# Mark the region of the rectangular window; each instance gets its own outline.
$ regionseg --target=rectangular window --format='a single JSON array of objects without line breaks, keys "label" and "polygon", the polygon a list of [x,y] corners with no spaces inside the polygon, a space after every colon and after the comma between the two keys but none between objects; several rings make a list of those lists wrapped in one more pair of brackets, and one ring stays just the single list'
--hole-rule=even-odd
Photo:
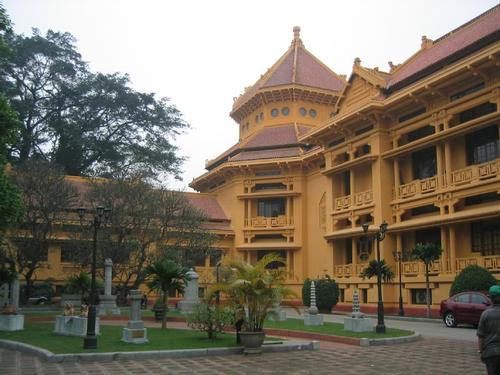
[{"label": "rectangular window", "polygon": [[366,289],[361,289],[361,302],[366,304],[367,302],[368,304],[368,290]]},{"label": "rectangular window", "polygon": [[481,221],[471,223],[471,246],[473,252],[480,252],[482,256],[500,255],[500,219],[493,219],[495,220]]},{"label": "rectangular window", "polygon": [[270,190],[282,190],[286,189],[286,185],[282,183],[267,183],[265,184],[256,184],[255,187],[255,191]]},{"label": "rectangular window", "polygon": [[[426,305],[426,289],[411,289],[411,296],[412,304],[422,305]],[[432,305],[432,288],[430,291],[430,302]]]},{"label": "rectangular window", "polygon": [[352,264],[352,242],[351,238],[347,238],[346,240],[345,238],[345,263],[348,264]]},{"label": "rectangular window", "polygon": [[450,96],[450,101],[454,101],[459,99],[470,94],[480,90],[484,88],[486,83],[482,82],[480,83],[475,85],[467,88]]},{"label": "rectangular window", "polygon": [[338,139],[337,139],[333,141],[328,144],[328,147],[333,147],[342,143],[345,141],[345,138],[340,138]]},{"label": "rectangular window", "polygon": [[271,217],[275,217],[285,215],[285,198],[274,198],[270,199],[262,199],[258,200],[258,216]]},{"label": "rectangular window", "polygon": [[369,131],[373,129],[373,125],[371,125],[355,130],[355,136],[360,135]]},{"label": "rectangular window", "polygon": [[344,195],[349,195],[351,194],[350,179],[350,171],[345,171],[342,176],[343,176],[344,190]]},{"label": "rectangular window", "polygon": [[[285,260],[286,260],[286,251],[284,250],[258,250],[257,253],[257,260],[259,261],[266,255],[270,254],[274,254],[280,257]],[[275,269],[285,267],[285,263],[276,261],[267,265],[266,269]]]},{"label": "rectangular window", "polygon": [[425,126],[415,130],[408,133],[408,142],[412,142],[422,138],[426,137],[435,133],[435,129],[432,125],[428,125],[426,126]]},{"label": "rectangular window", "polygon": [[44,261],[48,260],[48,242],[40,242],[34,241],[29,238],[17,238],[13,240],[14,244],[23,257],[27,259],[31,259],[33,262]]},{"label": "rectangular window", "polygon": [[494,112],[496,111],[496,104],[487,102],[459,113],[458,118],[459,116],[459,124],[464,123],[480,117]]},{"label": "rectangular window", "polygon": [[425,107],[421,107],[421,108],[406,114],[398,118],[398,122],[401,123],[408,120],[418,116],[418,115],[422,114],[426,112],[426,108]]},{"label": "rectangular window", "polygon": [[412,153],[413,179],[424,179],[429,178],[435,176],[437,172],[436,151],[435,147],[434,146],[421,150]]},{"label": "rectangular window", "polygon": [[415,243],[432,243],[440,246],[441,244],[441,232],[440,228],[430,228],[428,229],[424,229],[415,231]]},{"label": "rectangular window", "polygon": [[472,165],[484,163],[500,157],[500,146],[498,125],[493,125],[488,127],[466,135],[466,145],[468,165]]},{"label": "rectangular window", "polygon": [[211,267],[215,267],[216,266],[218,262],[220,262],[222,258],[223,252],[222,250],[211,250],[211,254],[209,256],[209,264]]},{"label": "rectangular window", "polygon": [[343,289],[339,289],[339,302],[345,302],[345,290]]}]

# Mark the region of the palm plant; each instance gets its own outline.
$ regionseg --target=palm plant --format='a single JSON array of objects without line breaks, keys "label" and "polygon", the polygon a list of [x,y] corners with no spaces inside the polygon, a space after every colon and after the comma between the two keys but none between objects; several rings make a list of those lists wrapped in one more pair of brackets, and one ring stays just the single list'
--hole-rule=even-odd
[{"label": "palm plant", "polygon": [[391,281],[395,276],[394,272],[391,270],[390,266],[386,264],[384,260],[376,261],[378,260],[371,260],[366,268],[362,271],[360,275],[363,279],[366,278],[370,278],[378,275],[380,270],[381,279],[385,282]]},{"label": "palm plant", "polygon": [[423,262],[425,266],[426,290],[426,294],[427,316],[429,319],[431,316],[430,297],[429,274],[429,266],[435,261],[439,259],[442,253],[442,248],[438,245],[434,243],[417,243],[415,247],[411,253],[412,258]]},{"label": "palm plant", "polygon": [[67,293],[76,294],[80,294],[81,304],[87,304],[88,297],[90,293],[91,287],[91,279],[89,275],[83,271],[78,274],[74,275],[68,277],[64,285],[64,288]]},{"label": "palm plant", "polygon": [[[179,265],[171,260],[156,261],[145,269],[145,277],[147,281],[147,285],[150,290],[161,293],[161,308],[167,311],[168,293],[172,291],[176,291],[180,293],[183,293],[186,284],[189,279],[187,275],[188,269]],[[162,318],[162,329],[166,329],[166,312]]]},{"label": "palm plant", "polygon": [[221,291],[227,295],[229,302],[238,308],[245,307],[247,310],[247,318],[245,322],[246,331],[253,332],[258,332],[262,331],[264,323],[268,315],[273,313],[272,311],[273,305],[280,302],[281,298],[297,297],[296,293],[291,289],[284,285],[287,275],[285,268],[273,268],[273,265],[280,264],[284,264],[285,260],[276,254],[272,253],[266,255],[254,265],[248,263],[241,260],[233,259],[226,259],[223,263],[231,272],[229,277],[225,282],[215,285],[211,291]]}]

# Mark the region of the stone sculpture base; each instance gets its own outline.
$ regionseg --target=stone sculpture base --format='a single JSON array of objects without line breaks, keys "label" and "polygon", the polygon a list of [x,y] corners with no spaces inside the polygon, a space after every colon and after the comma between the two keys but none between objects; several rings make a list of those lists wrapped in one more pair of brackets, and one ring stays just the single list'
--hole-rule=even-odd
[{"label": "stone sculpture base", "polygon": [[[55,327],[54,334],[59,335],[70,336],[74,336],[85,337],[87,333],[87,323],[88,319],[86,317],[70,316],[56,316]],[[99,318],[96,318],[95,332],[96,336],[100,334],[99,329]]]},{"label": "stone sculpture base", "polygon": [[80,308],[81,306],[81,296],[77,294],[63,294],[60,301],[60,306],[63,307],[65,306],[65,303],[69,303],[72,304],[75,309]]},{"label": "stone sculpture base", "polygon": [[138,344],[148,343],[147,334],[147,330],[144,326],[143,321],[128,321],[127,327],[123,328],[122,335],[122,341],[127,343],[131,343]]},{"label": "stone sculpture base", "polygon": [[304,324],[307,326],[319,326],[324,324],[323,319],[323,315],[319,314],[312,315],[307,313],[304,316]]},{"label": "stone sculpture base", "polygon": [[362,316],[360,317],[348,317],[344,318],[344,330],[348,331],[359,332],[373,332],[374,330],[374,326],[372,320],[368,318]]},{"label": "stone sculpture base", "polygon": [[119,315],[121,314],[121,310],[117,307],[116,302],[116,296],[112,295],[100,295],[99,298],[100,302],[98,306],[98,315],[100,316],[112,314],[113,315]]},{"label": "stone sculpture base", "polygon": [[194,307],[199,304],[199,301],[197,300],[182,300],[177,303],[177,307],[180,312],[185,313],[191,313],[194,311]]},{"label": "stone sculpture base", "polygon": [[24,315],[20,314],[16,314],[12,315],[0,315],[0,331],[16,331],[23,330],[24,328]]},{"label": "stone sculpture base", "polygon": [[269,313],[269,320],[274,321],[284,321],[287,319],[286,315],[286,311],[280,308],[276,308],[278,309],[272,309],[271,311],[275,313]]}]

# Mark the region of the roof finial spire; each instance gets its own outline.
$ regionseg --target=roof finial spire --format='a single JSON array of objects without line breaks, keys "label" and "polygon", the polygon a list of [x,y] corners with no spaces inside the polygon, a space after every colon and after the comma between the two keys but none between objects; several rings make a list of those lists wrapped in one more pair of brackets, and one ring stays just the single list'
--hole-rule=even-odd
[{"label": "roof finial spire", "polygon": [[300,34],[301,28],[298,26],[294,26],[293,28],[294,38],[292,42],[292,46],[297,45],[303,45],[302,41],[300,38]]}]

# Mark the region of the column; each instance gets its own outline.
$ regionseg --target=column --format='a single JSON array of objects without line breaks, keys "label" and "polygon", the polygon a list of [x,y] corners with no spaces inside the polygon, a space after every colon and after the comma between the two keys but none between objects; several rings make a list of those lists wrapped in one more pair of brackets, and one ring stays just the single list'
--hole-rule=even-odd
[{"label": "column", "polygon": [[395,197],[396,199],[399,198],[400,175],[399,161],[400,160],[396,157],[393,161],[394,177],[394,185]]},{"label": "column", "polygon": [[444,145],[445,157],[445,165],[446,181],[447,185],[451,185],[451,147],[448,141],[446,141]]},{"label": "column", "polygon": [[350,174],[350,189],[351,201],[351,205],[353,206],[355,202],[354,203],[355,195],[355,174],[354,169],[351,169],[349,170]]},{"label": "column", "polygon": [[443,267],[443,271],[447,271],[446,272],[450,271],[450,266],[448,263],[449,253],[449,249],[447,237],[446,228],[445,226],[441,226],[441,246],[443,250],[442,257]]},{"label": "column", "polygon": [[106,258],[104,262],[105,273],[104,294],[104,295],[109,296],[111,296],[112,292],[112,267],[113,263],[111,259],[110,258]]},{"label": "column", "polygon": [[141,319],[141,313],[140,306],[142,294],[140,290],[130,290],[129,295],[131,302],[131,312],[130,319],[127,324],[127,327],[124,327],[122,331],[122,341],[129,343],[133,343],[140,344],[148,342],[147,335],[147,330],[148,329],[144,328],[144,323]]},{"label": "column", "polygon": [[442,146],[441,144],[437,144],[436,147],[436,154],[437,170],[438,180],[439,184],[438,189],[441,188],[441,185],[443,181],[444,168],[442,155],[443,155]]},{"label": "column", "polygon": [[450,270],[452,273],[456,273],[456,237],[455,228],[452,224],[449,227],[449,244]]},{"label": "column", "polygon": [[351,247],[352,249],[352,274],[355,275],[356,275],[357,260],[357,255],[358,239],[359,238],[355,237],[351,239],[352,243]]}]

